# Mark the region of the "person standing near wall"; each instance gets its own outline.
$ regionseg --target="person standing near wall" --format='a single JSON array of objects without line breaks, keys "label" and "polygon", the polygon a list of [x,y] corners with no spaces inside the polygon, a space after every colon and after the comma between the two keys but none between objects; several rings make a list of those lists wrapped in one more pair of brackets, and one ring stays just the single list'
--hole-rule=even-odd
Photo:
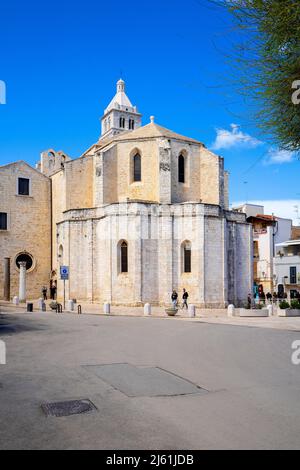
[{"label": "person standing near wall", "polygon": [[187,300],[189,296],[188,292],[184,289],[186,288],[183,288],[183,297],[182,295],[183,302],[182,307],[186,307],[184,308],[188,309],[188,305]]}]

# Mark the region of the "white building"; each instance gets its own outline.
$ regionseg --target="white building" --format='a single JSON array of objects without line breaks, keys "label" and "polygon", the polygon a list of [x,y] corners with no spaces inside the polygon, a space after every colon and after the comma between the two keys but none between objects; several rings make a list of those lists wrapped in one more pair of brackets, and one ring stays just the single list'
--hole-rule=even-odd
[{"label": "white building", "polygon": [[275,255],[275,245],[283,242],[291,237],[292,225],[292,220],[278,217],[273,214],[269,215],[264,214],[264,207],[252,204],[244,204],[234,210],[247,214],[247,221],[252,224],[253,230],[253,275],[256,291],[259,286],[263,286],[264,293],[273,292],[276,287],[276,280],[273,260]]},{"label": "white building", "polygon": [[290,240],[276,244],[276,255],[274,259],[274,270],[276,278],[276,283],[278,291],[285,292],[287,293],[288,297],[294,297],[296,292],[300,292],[300,239],[296,240]]}]

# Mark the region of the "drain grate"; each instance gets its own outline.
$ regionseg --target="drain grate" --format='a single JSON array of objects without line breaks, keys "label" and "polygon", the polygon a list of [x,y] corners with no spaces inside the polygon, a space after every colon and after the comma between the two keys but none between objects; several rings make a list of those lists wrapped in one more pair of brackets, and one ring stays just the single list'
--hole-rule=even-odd
[{"label": "drain grate", "polygon": [[75,400],[52,403],[41,404],[42,408],[46,416],[60,417],[64,417],[73,415],[82,414],[97,410],[96,406],[88,399],[82,399],[80,400]]},{"label": "drain grate", "polygon": [[144,396],[148,397],[185,395],[207,393],[207,391],[194,384],[189,381],[170,372],[156,367],[142,367],[124,363],[122,364],[110,364],[104,365],[86,366],[91,372],[110,385],[121,392],[130,397],[135,397]]}]

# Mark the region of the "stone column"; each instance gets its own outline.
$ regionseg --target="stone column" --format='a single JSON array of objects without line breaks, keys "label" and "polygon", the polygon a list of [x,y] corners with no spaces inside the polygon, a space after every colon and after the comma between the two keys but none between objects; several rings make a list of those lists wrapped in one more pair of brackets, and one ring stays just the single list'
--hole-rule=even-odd
[{"label": "stone column", "polygon": [[26,302],[26,262],[20,262],[19,265],[20,269],[19,282],[19,301],[22,302]]},{"label": "stone column", "polygon": [[167,139],[161,139],[159,143],[159,202],[165,204],[170,204],[172,199],[172,193],[171,170],[171,149],[170,144]]},{"label": "stone column", "polygon": [[4,300],[9,301],[10,299],[10,259],[9,257],[5,257],[4,260]]},{"label": "stone column", "polygon": [[104,157],[102,152],[100,152],[94,156],[94,186],[95,190],[94,195],[94,207],[96,207],[103,204],[104,200]]}]

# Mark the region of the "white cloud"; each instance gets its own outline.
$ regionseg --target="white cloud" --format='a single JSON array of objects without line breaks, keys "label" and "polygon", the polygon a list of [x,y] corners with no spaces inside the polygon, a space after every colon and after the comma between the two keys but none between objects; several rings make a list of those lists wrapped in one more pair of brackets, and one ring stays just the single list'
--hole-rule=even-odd
[{"label": "white cloud", "polygon": [[[294,199],[290,199],[288,200],[255,200],[247,201],[248,204],[252,204],[264,206],[264,213],[268,215],[272,215],[273,214],[278,217],[285,218],[293,220],[294,225],[300,225],[300,221],[297,214],[295,205],[299,210],[299,218],[300,216],[300,200]],[[236,207],[240,206],[246,202],[233,202],[231,207]]]},{"label": "white cloud", "polygon": [[294,161],[295,154],[296,153],[285,150],[281,150],[277,148],[270,148],[264,160],[264,164],[268,165],[290,163]]},{"label": "white cloud", "polygon": [[254,148],[262,144],[262,142],[246,133],[242,132],[239,125],[235,124],[231,124],[231,130],[221,129],[219,128],[215,130],[217,134],[216,139],[211,148],[214,150],[226,149],[241,146],[245,147]]}]

